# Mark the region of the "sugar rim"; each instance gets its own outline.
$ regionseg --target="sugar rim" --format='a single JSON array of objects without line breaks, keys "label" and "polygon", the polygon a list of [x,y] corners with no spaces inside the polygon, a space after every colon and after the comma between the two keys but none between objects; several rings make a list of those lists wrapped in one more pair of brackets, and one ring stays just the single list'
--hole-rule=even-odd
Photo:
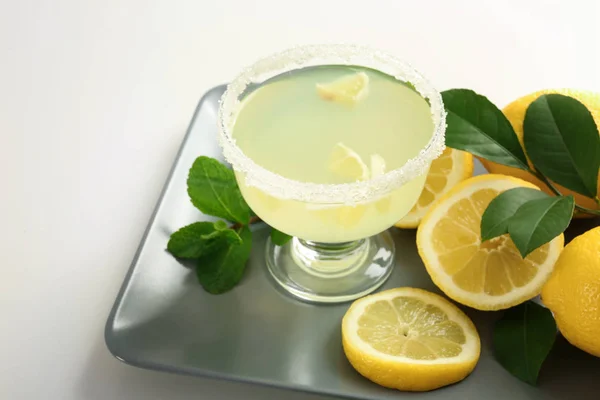
[{"label": "sugar rim", "polygon": [[[331,203],[354,204],[372,200],[400,187],[423,173],[429,164],[443,152],[446,123],[446,115],[440,93],[418,72],[408,64],[389,54],[364,46],[341,44],[311,45],[295,47],[261,59],[241,72],[228,86],[220,101],[218,116],[218,140],[226,159],[235,170],[243,174],[246,185],[255,187],[275,197],[314,203]],[[249,84],[263,81],[284,72],[309,66],[339,64],[356,65],[376,69],[404,82],[410,82],[423,97],[429,100],[434,127],[434,131],[430,140],[416,157],[410,159],[402,166],[371,180],[340,184],[324,184],[298,181],[283,177],[257,164],[238,147],[232,135],[232,130],[241,106],[240,98]]]}]

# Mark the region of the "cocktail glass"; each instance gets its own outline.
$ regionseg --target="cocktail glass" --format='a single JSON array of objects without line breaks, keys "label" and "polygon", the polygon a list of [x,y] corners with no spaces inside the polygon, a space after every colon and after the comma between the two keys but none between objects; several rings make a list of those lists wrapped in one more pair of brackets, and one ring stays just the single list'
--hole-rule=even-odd
[{"label": "cocktail glass", "polygon": [[[271,275],[280,287],[298,298],[312,302],[330,303],[348,301],[366,295],[381,286],[391,274],[394,265],[395,247],[388,229],[410,211],[421,193],[430,164],[444,150],[445,114],[441,96],[422,75],[404,62],[391,55],[365,47],[349,45],[318,45],[297,47],[260,60],[243,71],[228,87],[221,100],[218,121],[218,138],[225,157],[232,165],[242,194],[253,211],[269,225],[294,237],[286,244],[278,247],[269,239],[266,248],[266,263]],[[402,166],[375,178],[352,183],[328,184],[297,181],[277,174],[261,166],[249,157],[237,146],[232,132],[245,94],[252,87],[280,74],[308,67],[323,65],[351,65],[375,69],[413,86],[429,104],[433,129],[429,142]]]}]

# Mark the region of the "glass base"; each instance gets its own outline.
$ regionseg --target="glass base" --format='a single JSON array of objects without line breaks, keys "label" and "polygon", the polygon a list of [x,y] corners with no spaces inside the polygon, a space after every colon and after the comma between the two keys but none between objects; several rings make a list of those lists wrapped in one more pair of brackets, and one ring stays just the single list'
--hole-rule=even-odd
[{"label": "glass base", "polygon": [[395,249],[391,236],[387,231],[378,235],[353,242],[330,244],[307,241],[295,237],[283,246],[277,246],[269,239],[267,243],[266,252],[267,267],[275,280],[280,286],[294,296],[307,301],[321,303],[333,303],[349,301],[373,292],[385,282],[392,272]]}]

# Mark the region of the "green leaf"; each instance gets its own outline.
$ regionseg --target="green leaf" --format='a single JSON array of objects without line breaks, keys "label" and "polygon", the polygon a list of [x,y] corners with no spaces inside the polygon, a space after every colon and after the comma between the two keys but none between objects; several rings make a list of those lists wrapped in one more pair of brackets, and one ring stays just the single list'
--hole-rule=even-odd
[{"label": "green leaf", "polygon": [[542,365],[550,351],[556,338],[557,328],[551,312],[547,309],[531,301],[529,301],[507,310],[501,319],[497,321],[494,329],[493,344],[495,357],[506,370],[518,378],[530,384],[535,385]]},{"label": "green leaf", "polygon": [[508,232],[512,240],[523,257],[525,257],[534,250],[562,233],[568,226],[572,218],[574,206],[574,200],[573,196],[562,196],[558,197],[549,197],[535,200],[531,200],[521,206],[510,219],[508,226]]},{"label": "green leaf", "polygon": [[241,239],[237,233],[230,229],[218,229],[218,223],[223,221],[218,221],[214,223],[210,222],[198,222],[185,226],[172,234],[167,246],[167,250],[176,257],[181,258],[198,258],[205,254],[209,254],[230,243],[241,243]]},{"label": "green leaf", "polygon": [[201,239],[208,241],[220,238],[226,239],[228,243],[232,243],[237,244],[241,243],[241,240],[237,232],[231,229],[226,229],[222,230],[216,230],[208,234],[201,235]]},{"label": "green leaf", "polygon": [[250,255],[252,243],[252,235],[248,226],[243,226],[238,232],[239,236],[243,242],[239,244],[229,244],[214,253],[203,256],[198,261],[196,271],[199,282],[208,293],[217,294],[223,293],[233,288],[240,280],[246,267],[246,263]]},{"label": "green leaf", "polygon": [[527,153],[537,170],[553,181],[565,187],[583,195],[594,198],[597,194],[598,173],[600,166],[600,140],[598,129],[590,112],[582,103],[570,97],[557,94],[548,94],[540,97],[528,107],[524,121],[524,142]]},{"label": "green leaf", "polygon": [[237,244],[241,243],[241,239],[236,231],[229,228],[227,224],[223,221],[219,220],[219,221],[214,222],[214,231],[206,234],[201,235],[201,238],[205,240],[211,240],[217,238],[222,238],[226,239],[228,243],[232,243]]},{"label": "green leaf", "polygon": [[508,233],[508,227],[510,219],[514,216],[515,212],[524,204],[531,200],[548,198],[549,196],[542,191],[535,189],[522,187],[518,187],[506,191],[500,194],[492,200],[483,214],[481,222],[481,240],[486,241],[501,235]]},{"label": "green leaf", "polygon": [[528,170],[527,160],[519,141],[510,123],[501,111],[485,97],[467,89],[452,89],[441,93],[447,113],[446,145],[453,148],[466,151],[483,158],[505,165],[522,169]]},{"label": "green leaf", "polygon": [[218,220],[214,222],[214,226],[216,230],[224,230],[228,228],[228,227],[227,223],[221,220]]},{"label": "green leaf", "polygon": [[206,156],[201,156],[196,159],[190,170],[187,182],[188,188],[188,193],[194,206],[204,213],[210,215],[243,224],[249,224],[251,210],[244,200],[238,186],[233,172],[228,168],[217,160]]},{"label": "green leaf", "polygon": [[286,244],[292,237],[292,236],[286,234],[274,228],[273,227],[270,236],[273,243],[278,246],[282,246]]}]

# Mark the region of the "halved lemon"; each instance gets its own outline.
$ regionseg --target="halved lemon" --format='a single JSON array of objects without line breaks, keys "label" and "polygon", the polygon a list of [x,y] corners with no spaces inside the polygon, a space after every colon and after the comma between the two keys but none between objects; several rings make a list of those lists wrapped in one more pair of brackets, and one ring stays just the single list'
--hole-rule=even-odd
[{"label": "halved lemon", "polygon": [[407,229],[416,228],[427,211],[436,199],[440,197],[460,182],[472,176],[474,167],[473,162],[473,156],[469,153],[450,148],[446,148],[442,155],[432,162],[423,190],[417,202],[410,212],[401,220],[395,224],[396,227]]},{"label": "halved lemon", "polygon": [[[567,89],[547,89],[535,92],[522,97],[507,105],[502,111],[512,126],[524,151],[523,138],[523,125],[526,112],[530,104],[541,96],[548,94],[560,94],[574,98],[584,104],[590,112],[598,128],[600,129],[600,93],[585,90]],[[549,194],[553,194],[546,184],[529,172],[519,169],[499,164],[480,158],[481,162],[489,173],[508,175],[523,179],[533,183]],[[565,188],[561,185],[555,184],[559,191],[565,195],[574,195],[576,204],[594,210],[600,208],[600,205],[593,199],[577,193]],[[592,217],[592,215],[579,212],[575,212],[574,218],[585,218]],[[597,195],[600,196],[600,174],[598,177],[598,190]],[[530,167],[534,166],[528,159]]]},{"label": "halved lemon", "polygon": [[480,232],[481,217],[491,200],[503,191],[517,187],[525,187],[539,189],[535,185],[517,178],[500,175],[489,174],[473,177],[460,183],[434,203],[422,220],[417,233],[417,245],[419,253],[432,280],[446,295],[461,303],[482,310],[495,310],[508,308],[521,303],[538,295],[544,283],[548,280],[560,253],[564,246],[564,238],[562,234],[534,251],[523,259],[507,234],[482,243]]},{"label": "halved lemon", "polygon": [[477,331],[470,319],[454,305],[439,295],[415,288],[397,288],[371,295],[355,301],[344,316],[342,324],[342,339],[344,351],[350,363],[361,375],[382,386],[407,391],[424,391],[431,390],[463,380],[474,368],[480,356],[480,341]]},{"label": "halved lemon", "polygon": [[367,74],[363,72],[353,74],[344,76],[340,78],[328,83],[317,84],[316,86],[318,95],[325,100],[348,104],[354,104],[361,100],[366,95],[368,91],[369,78]]}]

